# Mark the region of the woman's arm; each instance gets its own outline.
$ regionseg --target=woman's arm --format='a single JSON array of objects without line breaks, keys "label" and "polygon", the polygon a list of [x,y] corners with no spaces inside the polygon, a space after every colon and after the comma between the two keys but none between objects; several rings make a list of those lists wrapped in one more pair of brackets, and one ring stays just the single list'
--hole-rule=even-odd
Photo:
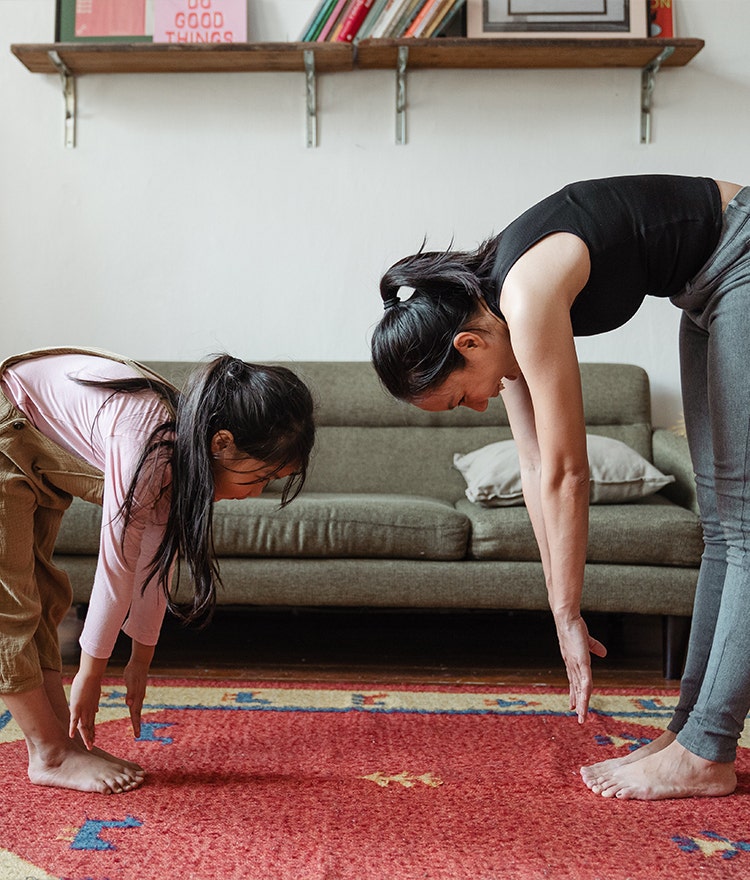
[{"label": "woman's arm", "polygon": [[519,375],[518,379],[507,381],[501,395],[503,400],[518,453],[524,500],[539,549],[546,583],[549,591],[551,583],[551,573],[550,558],[541,505],[541,458],[536,433],[533,408],[528,388],[523,376]]},{"label": "woman's arm", "polygon": [[570,235],[554,236],[542,241],[515,264],[504,283],[501,306],[508,323],[513,350],[523,378],[518,388],[509,383],[504,394],[519,452],[529,511],[545,569],[549,599],[570,684],[571,708],[576,710],[581,722],[586,717],[591,690],[590,652],[603,655],[606,649],[589,635],[580,611],[588,535],[589,476],[580,374],[570,320],[570,305],[584,284],[588,273],[588,255],[582,242]]}]

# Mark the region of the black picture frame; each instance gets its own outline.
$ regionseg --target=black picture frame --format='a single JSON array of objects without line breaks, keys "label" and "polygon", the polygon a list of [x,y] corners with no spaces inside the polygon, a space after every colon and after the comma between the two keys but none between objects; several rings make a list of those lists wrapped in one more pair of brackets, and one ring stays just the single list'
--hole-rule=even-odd
[{"label": "black picture frame", "polygon": [[[559,38],[570,37],[611,38],[648,37],[648,0],[595,0],[596,10],[587,13],[581,0],[561,0],[545,3],[525,4],[520,0],[467,0],[467,36],[489,38]],[[502,14],[493,19],[491,6],[507,8]],[[535,5],[539,11],[531,11],[527,8]]]}]

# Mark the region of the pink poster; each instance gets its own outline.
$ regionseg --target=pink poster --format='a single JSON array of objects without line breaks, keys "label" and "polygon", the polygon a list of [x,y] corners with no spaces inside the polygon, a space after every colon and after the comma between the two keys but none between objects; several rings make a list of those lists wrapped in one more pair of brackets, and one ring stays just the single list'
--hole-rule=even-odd
[{"label": "pink poster", "polygon": [[179,43],[247,42],[247,0],[154,0],[154,42]]},{"label": "pink poster", "polygon": [[145,14],[146,0],[76,0],[75,11],[75,37],[118,36],[133,36],[145,34]]}]

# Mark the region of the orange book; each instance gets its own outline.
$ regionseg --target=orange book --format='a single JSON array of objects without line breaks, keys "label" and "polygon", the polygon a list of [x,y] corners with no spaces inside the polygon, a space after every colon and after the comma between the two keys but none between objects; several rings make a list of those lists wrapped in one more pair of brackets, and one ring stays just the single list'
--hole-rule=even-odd
[{"label": "orange book", "polygon": [[440,0],[426,0],[426,1],[416,16],[403,35],[405,37],[411,37],[418,33],[422,24],[428,16],[440,2]]}]

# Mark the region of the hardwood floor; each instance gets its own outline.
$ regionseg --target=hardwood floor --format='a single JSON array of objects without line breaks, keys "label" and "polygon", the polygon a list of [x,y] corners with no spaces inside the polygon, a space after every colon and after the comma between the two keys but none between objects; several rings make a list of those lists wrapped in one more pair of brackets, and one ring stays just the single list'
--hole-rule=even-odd
[{"label": "hardwood floor", "polygon": [[[533,683],[566,686],[551,615],[539,612],[440,612],[345,609],[261,609],[233,608],[219,610],[207,629],[186,628],[170,617],[166,619],[152,669],[152,677],[186,677],[256,679],[291,681],[340,681],[463,684]],[[590,631],[608,646],[608,658],[593,658],[595,682],[599,687],[637,685],[649,687],[676,686],[676,682],[663,679],[661,655],[661,618],[648,616],[591,614],[586,616]],[[60,628],[66,673],[74,674],[78,663],[77,637],[82,623],[72,614]],[[118,676],[128,658],[128,639],[120,639],[110,662],[109,673]]]}]

